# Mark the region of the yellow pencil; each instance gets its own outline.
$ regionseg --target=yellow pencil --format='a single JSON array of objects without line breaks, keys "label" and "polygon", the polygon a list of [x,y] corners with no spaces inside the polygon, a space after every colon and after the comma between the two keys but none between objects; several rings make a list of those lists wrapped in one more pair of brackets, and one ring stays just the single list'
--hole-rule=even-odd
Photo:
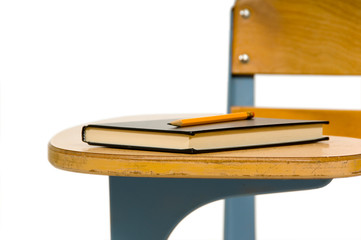
[{"label": "yellow pencil", "polygon": [[177,120],[169,123],[168,124],[180,127],[190,126],[206,124],[222,122],[233,121],[239,120],[250,119],[254,117],[254,112],[237,112],[239,113],[234,113],[222,115],[213,116],[205,117],[194,118]]}]

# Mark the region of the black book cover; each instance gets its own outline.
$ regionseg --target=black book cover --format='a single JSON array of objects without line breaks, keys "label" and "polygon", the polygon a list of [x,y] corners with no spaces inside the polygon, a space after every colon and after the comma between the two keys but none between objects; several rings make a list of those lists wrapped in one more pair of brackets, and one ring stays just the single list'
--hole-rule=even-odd
[{"label": "black book cover", "polygon": [[181,134],[194,135],[198,133],[232,130],[240,129],[255,128],[269,127],[284,126],[301,125],[312,124],[328,124],[328,121],[310,120],[298,120],[286,119],[264,118],[255,118],[247,120],[233,121],[219,123],[199,125],[186,127],[178,127],[167,124],[177,119],[167,119],[155,120],[143,121],[123,122],[92,124],[83,127],[83,133],[87,127],[95,127],[111,129],[138,130],[141,131],[160,132],[177,133]]},{"label": "black book cover", "polygon": [[167,119],[143,121],[121,122],[90,124],[82,128],[82,137],[83,141],[91,145],[98,145],[118,148],[140,150],[146,150],[185,153],[201,153],[219,151],[255,148],[270,146],[276,146],[297,144],[315,142],[328,139],[328,137],[324,137],[313,139],[282,143],[275,143],[259,145],[224,148],[202,149],[201,150],[192,148],[184,149],[173,149],[153,147],[123,145],[115,144],[104,144],[97,142],[93,142],[85,141],[86,128],[91,127],[110,129],[115,129],[139,131],[154,132],[170,133],[183,134],[193,136],[199,133],[223,131],[256,128],[272,127],[287,126],[295,126],[313,124],[328,124],[328,121],[314,120],[296,120],[286,119],[264,118],[254,118],[249,120],[233,121],[220,123],[199,125],[195,126],[183,127],[174,126],[167,124],[177,119]]}]

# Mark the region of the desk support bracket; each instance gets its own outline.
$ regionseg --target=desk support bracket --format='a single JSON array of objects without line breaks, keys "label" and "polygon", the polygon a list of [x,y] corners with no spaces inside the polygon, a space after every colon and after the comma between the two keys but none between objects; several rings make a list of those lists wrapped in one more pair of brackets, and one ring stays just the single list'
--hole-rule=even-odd
[{"label": "desk support bracket", "polygon": [[109,176],[110,192],[111,222],[111,240],[163,240],[167,239],[172,231],[183,218],[196,209],[208,203],[218,200],[230,197],[300,190],[319,188],[324,186],[331,182],[331,179],[307,180],[289,180],[225,179],[205,179],[151,178],[113,177]]}]

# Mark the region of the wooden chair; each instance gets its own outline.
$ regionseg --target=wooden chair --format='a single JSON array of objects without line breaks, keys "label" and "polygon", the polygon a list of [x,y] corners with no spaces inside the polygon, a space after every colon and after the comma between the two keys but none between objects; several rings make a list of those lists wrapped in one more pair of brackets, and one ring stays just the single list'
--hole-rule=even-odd
[{"label": "wooden chair", "polygon": [[[190,155],[184,154],[138,151],[89,146],[82,142],[80,137],[81,125],[61,132],[51,139],[48,149],[50,162],[56,167],[65,170],[93,174],[109,175],[111,210],[111,232],[112,240],[122,239],[151,240],[166,239],[172,230],[182,218],[195,209],[209,202],[230,197],[243,196],[240,200],[226,200],[226,215],[225,238],[242,240],[255,238],[254,231],[253,197],[246,196],[259,194],[319,188],[328,185],[333,178],[361,175],[361,139],[345,137],[330,137],[329,141],[299,145]],[[253,75],[257,73],[320,74],[359,74],[361,50],[359,42],[361,29],[357,24],[361,18],[361,13],[355,10],[361,8],[361,1],[322,0],[318,1],[304,0],[292,1],[270,0],[237,0],[232,13],[232,37],[231,66],[229,88],[229,106],[253,106]],[[140,120],[139,117],[107,120],[114,121]],[[143,119],[177,117],[175,116],[144,116]],[[256,109],[257,116],[262,116],[267,110]],[[350,112],[350,116],[359,116],[358,112]],[[242,109],[238,107],[233,111]]]},{"label": "wooden chair", "polygon": [[[361,138],[361,129],[359,124],[361,115],[361,111],[321,110],[277,109],[242,107],[241,106],[254,106],[254,74],[262,73],[269,74],[313,74],[336,75],[361,75],[361,27],[357,24],[361,19],[361,1],[345,0],[347,1],[327,0],[316,1],[308,0],[291,1],[273,0],[237,0],[232,11],[232,25],[229,88],[229,111],[237,111],[250,110],[255,111],[258,117],[269,117],[303,119],[327,119],[332,123],[325,128],[325,134],[330,135]],[[246,239],[254,239],[254,218],[250,217],[254,212],[254,197],[247,197],[238,199],[226,200],[226,223],[234,223],[226,225],[226,239],[241,239],[245,231],[249,231]],[[242,224],[250,218],[252,222],[247,229],[237,230]]]}]

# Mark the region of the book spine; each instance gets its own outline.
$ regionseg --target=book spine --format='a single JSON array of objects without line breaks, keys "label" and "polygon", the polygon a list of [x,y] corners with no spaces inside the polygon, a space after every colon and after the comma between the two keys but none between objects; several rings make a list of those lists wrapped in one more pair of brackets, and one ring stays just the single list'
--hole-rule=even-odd
[{"label": "book spine", "polygon": [[83,142],[86,142],[86,130],[87,126],[83,126],[81,132],[81,138]]}]

